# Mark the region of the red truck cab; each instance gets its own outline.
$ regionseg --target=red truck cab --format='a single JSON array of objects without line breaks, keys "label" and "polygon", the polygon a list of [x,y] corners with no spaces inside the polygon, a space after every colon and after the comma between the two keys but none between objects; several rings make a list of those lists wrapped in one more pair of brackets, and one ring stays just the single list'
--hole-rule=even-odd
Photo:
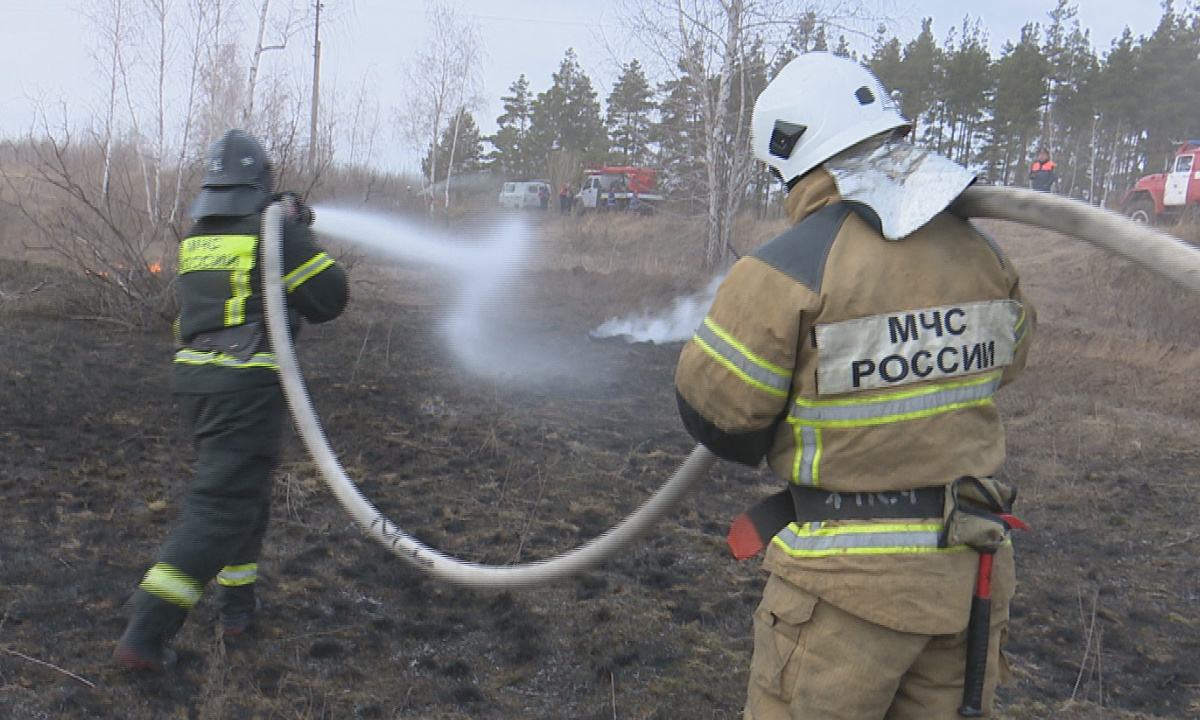
[{"label": "red truck cab", "polygon": [[580,211],[608,209],[607,200],[612,196],[614,210],[636,209],[641,214],[653,213],[654,204],[663,200],[662,196],[654,192],[657,176],[656,169],[645,167],[620,167],[586,164],[584,170],[584,180],[575,202]]},{"label": "red truck cab", "polygon": [[1151,223],[1164,219],[1177,217],[1190,208],[1200,207],[1200,141],[1188,141],[1181,144],[1165,172],[1145,176],[1139,179],[1135,185],[1124,197],[1121,204],[1122,212],[1138,222]]}]

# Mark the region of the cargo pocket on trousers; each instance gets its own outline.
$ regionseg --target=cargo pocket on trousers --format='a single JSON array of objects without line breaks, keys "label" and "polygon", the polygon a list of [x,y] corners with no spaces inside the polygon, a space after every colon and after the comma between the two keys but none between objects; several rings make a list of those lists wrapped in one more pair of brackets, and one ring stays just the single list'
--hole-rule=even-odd
[{"label": "cargo pocket on trousers", "polygon": [[788,702],[794,693],[805,648],[804,628],[811,620],[818,598],[777,577],[772,574],[765,588],[763,597],[755,616],[755,650],[751,677],[763,691]]},{"label": "cargo pocket on trousers", "polygon": [[1008,642],[1009,630],[1007,621],[1004,626],[1000,631],[998,655],[999,664],[998,685],[1004,685],[1012,681],[1012,673],[1008,658],[1005,651]]}]

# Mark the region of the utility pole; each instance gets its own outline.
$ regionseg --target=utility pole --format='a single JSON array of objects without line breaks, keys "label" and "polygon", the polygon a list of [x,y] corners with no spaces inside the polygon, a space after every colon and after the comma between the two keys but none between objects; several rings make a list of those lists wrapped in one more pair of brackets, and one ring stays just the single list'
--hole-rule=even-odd
[{"label": "utility pole", "polygon": [[320,18],[322,3],[317,0],[316,5],[316,16],[314,30],[314,52],[311,110],[309,149],[309,171],[315,171],[317,162],[317,142],[319,94],[320,60]]},{"label": "utility pole", "polygon": [[1094,120],[1092,128],[1091,153],[1091,165],[1089,175],[1089,189],[1088,202],[1093,205],[1099,205],[1095,200],[1095,169],[1097,152],[1096,139],[1096,131],[1098,123],[1101,119],[1101,114],[1097,112],[1094,116]]}]

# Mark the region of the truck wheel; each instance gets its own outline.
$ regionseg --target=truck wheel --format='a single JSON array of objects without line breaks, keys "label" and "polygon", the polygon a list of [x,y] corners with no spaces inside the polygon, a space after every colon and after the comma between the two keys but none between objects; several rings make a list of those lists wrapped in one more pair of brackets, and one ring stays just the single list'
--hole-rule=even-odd
[{"label": "truck wheel", "polygon": [[1153,225],[1156,219],[1155,206],[1152,200],[1145,198],[1140,198],[1131,202],[1126,208],[1126,213],[1129,218],[1136,222],[1148,225]]}]

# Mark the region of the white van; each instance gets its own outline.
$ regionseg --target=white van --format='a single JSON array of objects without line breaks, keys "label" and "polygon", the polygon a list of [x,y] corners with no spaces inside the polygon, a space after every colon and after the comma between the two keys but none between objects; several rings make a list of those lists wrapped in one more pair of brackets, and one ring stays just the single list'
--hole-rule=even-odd
[{"label": "white van", "polygon": [[540,209],[542,205],[539,195],[539,189],[544,192],[548,207],[552,197],[549,183],[542,181],[505,182],[498,197],[499,207],[503,209],[519,209],[523,208]]}]

